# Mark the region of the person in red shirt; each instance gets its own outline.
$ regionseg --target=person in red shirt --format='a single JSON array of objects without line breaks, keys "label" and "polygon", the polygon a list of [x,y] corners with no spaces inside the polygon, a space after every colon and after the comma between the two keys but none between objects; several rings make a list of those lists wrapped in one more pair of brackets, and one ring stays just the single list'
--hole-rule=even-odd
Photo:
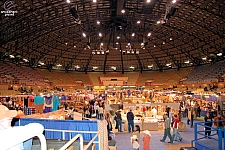
[{"label": "person in red shirt", "polygon": [[150,131],[146,130],[142,132],[144,133],[144,135],[142,141],[143,139],[143,150],[150,150],[150,143],[151,135]]},{"label": "person in red shirt", "polygon": [[179,125],[179,118],[178,120],[176,113],[174,116],[173,132],[173,140],[177,141],[178,138],[181,142],[182,141],[182,137],[180,135],[178,131]]}]

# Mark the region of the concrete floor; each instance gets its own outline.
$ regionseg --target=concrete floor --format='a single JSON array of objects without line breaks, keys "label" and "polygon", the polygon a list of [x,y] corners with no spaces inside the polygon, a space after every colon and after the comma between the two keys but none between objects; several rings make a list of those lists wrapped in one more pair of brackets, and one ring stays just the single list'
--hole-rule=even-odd
[{"label": "concrete floor", "polygon": [[[174,141],[174,143],[173,144],[167,143],[169,140],[167,137],[166,142],[160,142],[160,138],[161,140],[163,136],[163,131],[151,131],[151,135],[152,135],[150,143],[150,149],[153,150],[180,150],[181,147],[191,147],[191,142],[194,138],[194,128],[190,128],[190,127],[188,124],[186,127],[186,131],[184,132],[180,132],[181,137],[182,135],[183,140],[180,142]],[[123,133],[115,133],[116,135],[115,139],[117,142],[117,150],[132,150],[131,142],[130,141],[131,133],[125,132],[121,132]],[[143,148],[142,145],[143,145],[142,141],[143,133],[141,133],[141,137],[140,144],[141,145],[140,150],[144,149]],[[186,123],[186,120],[185,119],[182,121]],[[171,133],[172,135],[172,132]]]}]

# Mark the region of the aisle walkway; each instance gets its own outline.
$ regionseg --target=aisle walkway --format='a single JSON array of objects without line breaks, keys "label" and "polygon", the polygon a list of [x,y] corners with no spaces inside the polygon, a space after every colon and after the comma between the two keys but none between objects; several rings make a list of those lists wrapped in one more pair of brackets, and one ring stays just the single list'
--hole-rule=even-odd
[{"label": "aisle walkway", "polygon": [[[167,138],[165,143],[159,141],[162,139],[163,135],[163,131],[151,131],[152,136],[150,144],[151,150],[180,150],[180,147],[189,147],[191,146],[191,142],[194,138],[194,128],[190,128],[190,124],[186,126],[186,131],[184,132],[180,132],[180,133],[183,138],[182,142],[176,142],[175,140],[173,144],[166,143],[170,140]],[[124,132],[120,133],[116,133],[116,135],[115,139],[117,142],[117,149],[120,150],[132,150],[130,138],[131,136],[131,134],[127,132]],[[141,145],[140,150],[144,149],[143,148],[142,145],[143,145],[142,141],[143,133],[141,133],[141,137],[140,144]],[[186,120],[185,119],[182,121],[186,123]],[[171,133],[172,135],[172,132]]]}]

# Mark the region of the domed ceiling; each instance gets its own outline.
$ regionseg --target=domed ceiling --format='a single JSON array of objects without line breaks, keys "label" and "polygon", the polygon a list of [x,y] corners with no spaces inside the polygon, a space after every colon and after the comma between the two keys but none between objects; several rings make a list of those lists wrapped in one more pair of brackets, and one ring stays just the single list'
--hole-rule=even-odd
[{"label": "domed ceiling", "polygon": [[0,22],[0,44],[1,60],[10,61],[14,63],[43,68],[53,69],[74,70],[87,72],[90,71],[131,71],[160,70],[172,68],[177,68],[200,65],[206,63],[211,63],[224,59],[225,45],[225,0],[127,0],[10,0],[4,0],[0,2],[1,13]]}]

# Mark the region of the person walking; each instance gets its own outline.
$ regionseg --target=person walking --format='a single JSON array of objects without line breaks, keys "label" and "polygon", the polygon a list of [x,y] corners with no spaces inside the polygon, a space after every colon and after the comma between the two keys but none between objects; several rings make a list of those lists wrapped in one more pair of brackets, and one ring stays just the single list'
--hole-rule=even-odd
[{"label": "person walking", "polygon": [[[222,115],[218,113],[217,117],[214,118],[214,125],[219,129],[223,130],[224,129],[225,123],[225,122],[221,122],[225,120],[224,117],[220,116]],[[224,136],[223,131],[222,132],[222,139]],[[218,133],[218,132],[217,131],[217,133]]]},{"label": "person walking", "polygon": [[210,138],[211,133],[212,121],[213,121],[211,116],[210,115],[208,111],[204,119],[205,121],[205,126],[208,126],[206,127],[205,128],[205,134],[207,138]]},{"label": "person walking", "polygon": [[177,141],[177,139],[178,137],[180,141],[182,141],[182,137],[180,135],[178,131],[179,125],[179,118],[178,120],[176,113],[174,116],[173,132],[173,140],[176,141]]},{"label": "person walking", "polygon": [[122,132],[122,120],[121,111],[118,111],[116,114],[116,119],[118,126],[118,132]]},{"label": "person walking", "polygon": [[170,140],[168,143],[173,143],[173,141],[170,131],[171,129],[170,124],[171,126],[171,121],[167,114],[165,114],[164,117],[165,118],[164,125],[164,134],[163,139],[159,140],[162,142],[166,142],[165,141],[167,137],[168,136]]},{"label": "person walking", "polygon": [[151,135],[150,131],[146,130],[142,132],[144,133],[144,135],[142,141],[143,139],[143,150],[150,150],[150,143]]},{"label": "person walking", "polygon": [[131,129],[133,133],[134,131],[134,115],[131,109],[130,108],[130,112],[127,113],[128,127],[129,134],[131,131]]}]

